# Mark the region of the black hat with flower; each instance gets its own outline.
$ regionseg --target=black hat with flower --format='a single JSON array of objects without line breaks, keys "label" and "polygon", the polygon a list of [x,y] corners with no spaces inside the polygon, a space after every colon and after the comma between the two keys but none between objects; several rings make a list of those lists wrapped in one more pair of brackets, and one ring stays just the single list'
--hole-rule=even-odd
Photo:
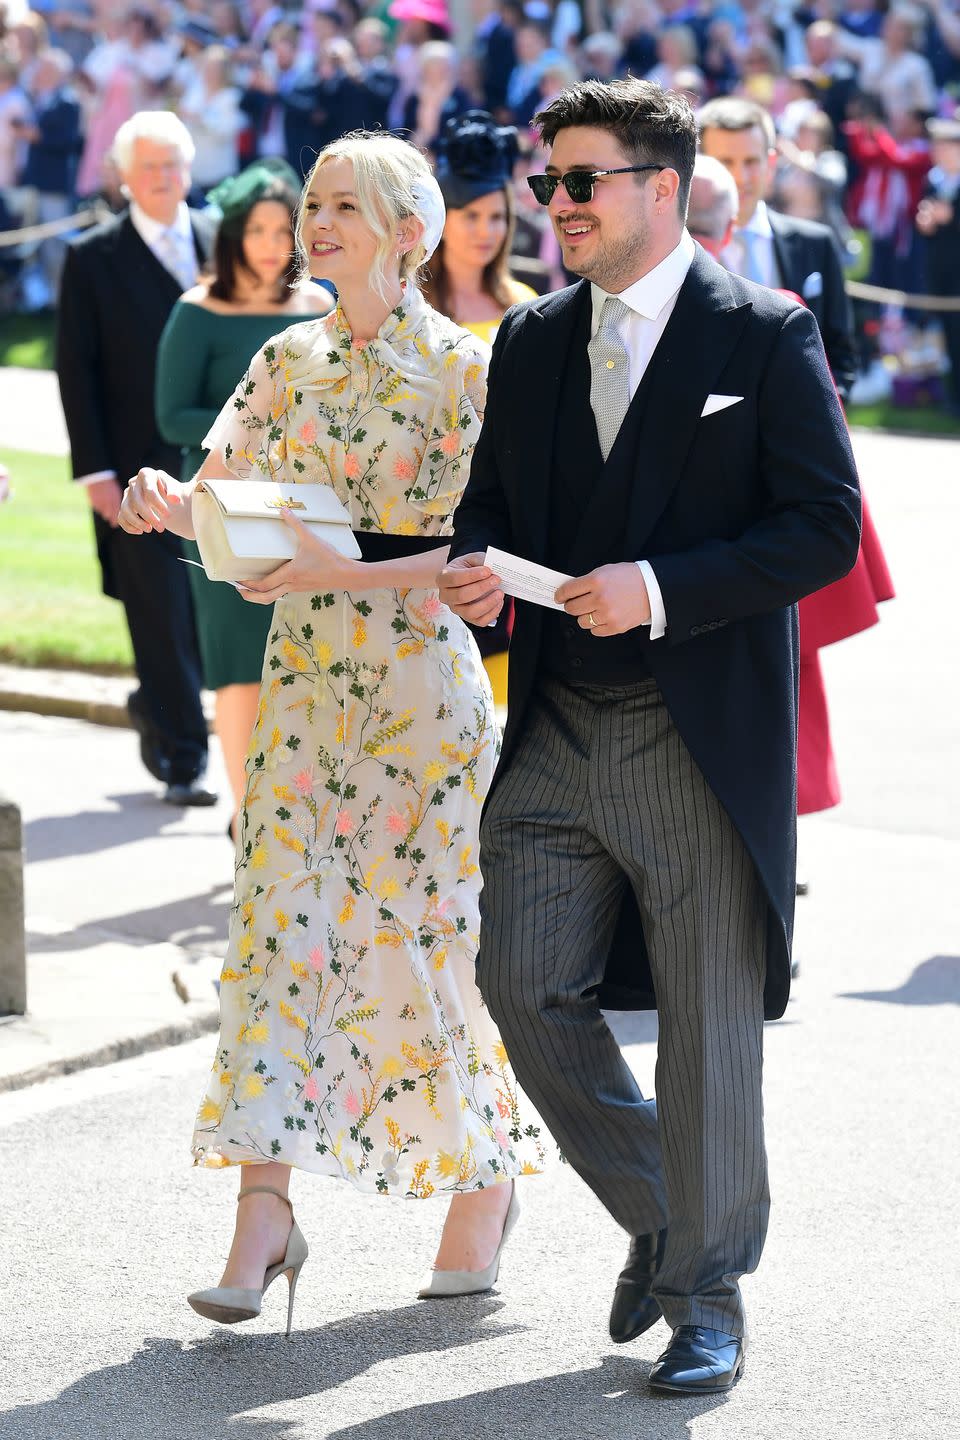
[{"label": "black hat with flower", "polygon": [[517,130],[513,127],[499,126],[489,113],[475,108],[449,120],[441,133],[436,149],[435,174],[448,209],[461,209],[482,196],[506,188],[511,182],[513,167],[519,153]]}]

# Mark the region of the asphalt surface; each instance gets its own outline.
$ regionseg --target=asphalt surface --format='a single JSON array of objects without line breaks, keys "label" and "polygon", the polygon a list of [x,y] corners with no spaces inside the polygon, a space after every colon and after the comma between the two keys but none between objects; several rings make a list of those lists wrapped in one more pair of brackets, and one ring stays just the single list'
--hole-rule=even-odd
[{"label": "asphalt surface", "polygon": [[[799,904],[798,949],[803,970],[785,1020],[766,1028],[766,1115],[774,1202],[768,1243],[758,1274],[744,1283],[752,1332],[744,1377],[730,1396],[681,1401],[648,1397],[644,1379],[668,1335],[662,1325],[622,1350],[606,1338],[605,1317],[626,1240],[565,1165],[522,1183],[522,1220],[507,1248],[498,1290],[486,1298],[426,1303],[413,1299],[442,1225],[441,1208],[358,1196],[340,1183],[295,1176],[297,1216],[314,1250],[298,1289],[294,1339],[284,1342],[282,1284],[269,1291],[261,1318],[230,1331],[205,1323],[184,1304],[188,1290],[215,1282],[232,1226],[234,1176],[191,1170],[186,1147],[212,1046],[210,1037],[0,1096],[0,1171],[3,1177],[0,1440],[433,1440],[451,1436],[503,1440],[714,1440],[952,1440],[959,1432],[960,1275],[957,1018],[960,995],[958,716],[954,577],[960,501],[955,443],[858,439],[862,467],[899,593],[876,630],[834,648],[825,658],[845,804],[804,824],[802,846],[812,894]],[[135,737],[77,722],[19,715],[0,716],[3,785],[23,804],[28,850],[28,913],[38,967],[58,944],[83,977],[90,1007],[109,1006],[113,972],[99,969],[89,935],[105,936],[131,967],[160,943],[197,957],[217,952],[229,897],[230,859],[218,812],[168,812],[137,767]],[[656,1031],[651,1017],[619,1017],[617,1030],[643,1085],[652,1089]]]}]

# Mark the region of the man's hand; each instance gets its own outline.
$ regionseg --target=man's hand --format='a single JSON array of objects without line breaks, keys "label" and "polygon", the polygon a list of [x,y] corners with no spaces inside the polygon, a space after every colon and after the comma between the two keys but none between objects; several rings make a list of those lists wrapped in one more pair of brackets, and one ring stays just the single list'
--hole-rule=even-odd
[{"label": "man's hand", "polygon": [[440,575],[438,583],[441,601],[468,623],[479,628],[489,626],[498,618],[505,602],[499,579],[486,564],[483,553],[475,552],[449,562]]},{"label": "man's hand", "polygon": [[614,636],[651,622],[651,612],[647,588],[639,567],[633,563],[620,563],[602,566],[581,577],[564,582],[555,593],[555,599],[562,604],[567,614],[576,617],[581,628],[588,629],[597,637]]},{"label": "man's hand", "polygon": [[136,534],[166,531],[172,508],[182,505],[183,484],[165,472],[149,468],[142,468],[134,478],[130,480],[122,496],[122,503],[119,507],[119,524],[127,533]]},{"label": "man's hand", "polygon": [[108,477],[85,486],[91,507],[97,514],[113,528],[117,528],[123,493],[117,477]]},{"label": "man's hand", "polygon": [[921,202],[916,215],[916,222],[917,228],[923,235],[931,235],[942,226],[950,224],[953,218],[953,206],[948,202],[930,197]]}]

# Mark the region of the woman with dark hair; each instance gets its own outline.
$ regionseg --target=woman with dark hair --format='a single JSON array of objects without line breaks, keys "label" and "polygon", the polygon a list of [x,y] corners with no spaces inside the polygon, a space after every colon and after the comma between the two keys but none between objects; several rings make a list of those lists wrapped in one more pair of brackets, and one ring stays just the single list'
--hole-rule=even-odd
[{"label": "woman with dark hair", "polygon": [[[183,445],[182,478],[190,480],[204,462],[201,441],[243,373],[247,359],[272,336],[301,317],[324,314],[333,306],[325,289],[300,282],[293,227],[300,189],[298,178],[283,161],[260,161],[216,188],[207,198],[222,211],[210,274],[180,298],[169,318],[158,351],[156,403],[158,424],[165,440]],[[272,610],[247,605],[232,586],[209,581],[201,568],[191,565],[190,575],[205,685],[216,692],[216,726],[234,799],[231,829],[245,789],[244,764],[256,717],[258,689]],[[199,562],[196,543],[184,540],[185,555]]]},{"label": "woman with dark hair", "polygon": [[[536,298],[536,292],[510,275],[510,255],[514,229],[512,169],[519,152],[515,128],[498,126],[488,112],[472,110],[448,122],[439,139],[435,171],[447,211],[442,239],[430,263],[430,276],[423,288],[428,304],[491,345],[503,315],[511,305]],[[513,615],[512,602],[507,602],[494,628],[475,634],[498,706],[506,705],[507,648]]]}]

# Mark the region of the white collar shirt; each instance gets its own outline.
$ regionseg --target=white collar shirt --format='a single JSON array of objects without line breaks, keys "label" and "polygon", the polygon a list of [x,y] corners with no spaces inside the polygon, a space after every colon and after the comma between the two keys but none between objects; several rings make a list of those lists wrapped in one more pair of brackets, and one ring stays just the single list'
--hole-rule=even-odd
[{"label": "white collar shirt", "polygon": [[[189,211],[185,202],[180,202],[172,225],[166,226],[149,216],[133,201],[130,206],[130,219],[141,238],[155,256],[178,280],[185,290],[195,282],[198,270],[195,246]],[[176,268],[172,268],[170,254],[165,240],[168,234],[173,242],[177,259]]]},{"label": "white collar shirt", "polygon": [[776,257],[773,232],[765,203],[760,201],[746,227],[735,229],[731,242],[722,252],[721,259],[726,268],[746,279],[771,288],[777,288],[782,284]]},{"label": "white collar shirt", "polygon": [[[678,295],[694,258],[696,244],[685,229],[678,245],[652,270],[617,295],[630,312],[618,330],[629,357],[629,390],[633,398],[674,310]],[[591,283],[592,312],[591,321],[591,338],[597,334],[602,308],[609,294]]]},{"label": "white collar shirt", "polygon": [[[619,294],[618,298],[628,307],[628,314],[617,328],[628,355],[630,394],[633,398],[675,308],[678,296],[696,253],[695,243],[685,228],[679,243],[657,266]],[[650,638],[655,641],[665,634],[667,626],[665,606],[653,566],[646,559],[637,562],[645,583],[651,610]],[[591,319],[591,337],[596,336],[604,303],[609,294],[591,283],[592,314]]]}]

